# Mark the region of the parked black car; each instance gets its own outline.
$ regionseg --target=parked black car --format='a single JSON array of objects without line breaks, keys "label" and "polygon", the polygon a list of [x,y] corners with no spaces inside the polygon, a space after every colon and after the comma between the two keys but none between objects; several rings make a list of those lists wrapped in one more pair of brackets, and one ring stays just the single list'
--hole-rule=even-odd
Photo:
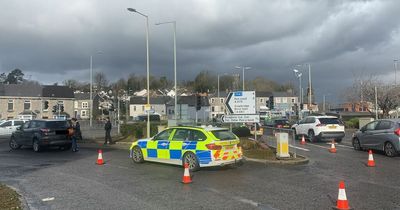
[{"label": "parked black car", "polygon": [[56,146],[60,147],[62,149],[71,149],[72,143],[67,130],[69,126],[68,122],[65,120],[52,120],[41,119],[37,120],[32,120],[27,122],[12,133],[9,145],[12,150],[18,149],[22,146],[32,146],[35,152],[39,152],[43,147]]}]

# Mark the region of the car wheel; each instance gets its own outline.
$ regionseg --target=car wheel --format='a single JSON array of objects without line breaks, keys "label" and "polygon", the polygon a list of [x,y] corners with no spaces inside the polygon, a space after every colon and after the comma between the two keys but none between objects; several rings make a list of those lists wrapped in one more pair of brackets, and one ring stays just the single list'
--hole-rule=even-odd
[{"label": "car wheel", "polygon": [[10,139],[9,145],[12,150],[15,150],[21,148],[22,145],[19,145],[16,141],[14,137],[12,136]]},{"label": "car wheel", "polygon": [[308,134],[309,140],[310,142],[314,142],[316,137],[315,136],[314,131],[313,130],[309,130]]},{"label": "car wheel", "polygon": [[358,151],[362,150],[362,148],[358,138],[354,138],[352,142],[354,150],[358,150]]},{"label": "car wheel", "polygon": [[392,157],[396,156],[396,152],[394,147],[392,143],[391,142],[387,142],[384,147],[384,151],[387,156]]},{"label": "car wheel", "polygon": [[182,164],[184,165],[186,162],[189,166],[189,170],[192,171],[198,171],[200,168],[199,162],[195,154],[191,152],[187,152],[183,157]]},{"label": "car wheel", "polygon": [[144,161],[143,153],[142,152],[140,147],[136,146],[132,149],[132,158],[133,162],[138,163],[143,163]]},{"label": "car wheel", "polygon": [[33,142],[33,151],[36,152],[40,152],[41,149],[39,143],[37,139],[34,139]]}]

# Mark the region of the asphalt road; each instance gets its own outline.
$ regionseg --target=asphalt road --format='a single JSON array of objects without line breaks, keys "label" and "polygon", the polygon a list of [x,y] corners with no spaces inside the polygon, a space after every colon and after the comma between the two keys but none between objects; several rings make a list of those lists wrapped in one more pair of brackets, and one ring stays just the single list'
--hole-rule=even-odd
[{"label": "asphalt road", "polygon": [[[70,151],[48,150],[36,154],[29,148],[9,152],[8,139],[0,139],[0,181],[17,189],[24,196],[28,209],[330,209],[337,198],[339,180],[345,180],[346,191],[350,206],[356,209],[400,209],[400,184],[399,173],[400,157],[388,158],[381,154],[374,155],[377,167],[373,168],[365,167],[369,153],[354,151],[346,145],[338,145],[336,155],[328,152],[329,145],[325,143],[318,143],[299,146],[305,150],[298,149],[298,153],[310,157],[310,163],[306,165],[288,166],[278,166],[252,162],[247,162],[242,166],[237,168],[231,167],[204,169],[194,174],[193,183],[188,185],[180,184],[184,170],[180,167],[154,163],[134,164],[128,157],[128,145],[103,146],[94,144],[81,145],[81,150],[77,154]],[[97,149],[102,148],[106,164],[102,166],[96,165]]]}]

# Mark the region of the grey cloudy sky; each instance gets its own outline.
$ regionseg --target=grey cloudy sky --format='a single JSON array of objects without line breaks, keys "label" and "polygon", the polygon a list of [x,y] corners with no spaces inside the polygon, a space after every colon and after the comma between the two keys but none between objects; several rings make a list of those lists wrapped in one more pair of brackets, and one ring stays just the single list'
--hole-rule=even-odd
[{"label": "grey cloudy sky", "polygon": [[[173,77],[173,32],[172,25],[155,26],[154,23],[177,20],[177,36],[178,80],[192,80],[199,71],[208,70],[218,73],[241,72],[233,67],[242,64],[253,68],[246,72],[246,79],[261,76],[283,83],[291,81],[297,88],[298,82],[292,71],[296,64],[311,63],[312,77],[316,94],[319,100],[323,94],[330,94],[330,98],[336,98],[338,92],[351,85],[354,74],[379,74],[383,79],[394,82],[394,59],[400,59],[400,1],[394,0],[368,1],[292,0],[116,0],[111,1],[105,0],[1,0],[0,5],[0,72],[8,72],[18,67],[33,79],[46,84],[50,84],[72,78],[83,81],[89,81],[89,56],[94,55],[94,69],[105,73],[110,81],[125,77],[131,73],[142,75],[146,74],[145,19],[141,16],[127,11],[126,7],[132,7],[149,16],[150,30],[150,69],[151,75]],[[307,83],[306,74],[303,78],[303,84]],[[306,66],[298,68],[306,72]]]}]

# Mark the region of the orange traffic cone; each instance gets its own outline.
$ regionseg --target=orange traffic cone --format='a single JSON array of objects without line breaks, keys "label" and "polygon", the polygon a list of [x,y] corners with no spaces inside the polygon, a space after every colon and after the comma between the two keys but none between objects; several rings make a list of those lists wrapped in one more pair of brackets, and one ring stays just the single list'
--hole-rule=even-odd
[{"label": "orange traffic cone", "polygon": [[339,186],[338,198],[336,207],[332,207],[335,209],[342,210],[347,210],[352,209],[349,206],[347,199],[345,190],[345,186],[344,181],[340,181]]},{"label": "orange traffic cone", "polygon": [[190,164],[186,163],[184,165],[184,173],[182,181],[182,183],[187,184],[191,183],[192,182],[189,171],[189,165]]},{"label": "orange traffic cone", "polygon": [[372,150],[369,150],[369,153],[367,166],[370,167],[375,167],[375,162],[373,158]]},{"label": "orange traffic cone", "polygon": [[336,153],[335,141],[333,140],[331,144],[331,149],[330,147],[329,152],[334,153]]},{"label": "orange traffic cone", "polygon": [[305,145],[306,143],[304,135],[303,134],[300,144]]},{"label": "orange traffic cone", "polygon": [[96,164],[99,165],[103,165],[104,163],[102,155],[102,151],[100,148],[98,151],[98,158]]}]

